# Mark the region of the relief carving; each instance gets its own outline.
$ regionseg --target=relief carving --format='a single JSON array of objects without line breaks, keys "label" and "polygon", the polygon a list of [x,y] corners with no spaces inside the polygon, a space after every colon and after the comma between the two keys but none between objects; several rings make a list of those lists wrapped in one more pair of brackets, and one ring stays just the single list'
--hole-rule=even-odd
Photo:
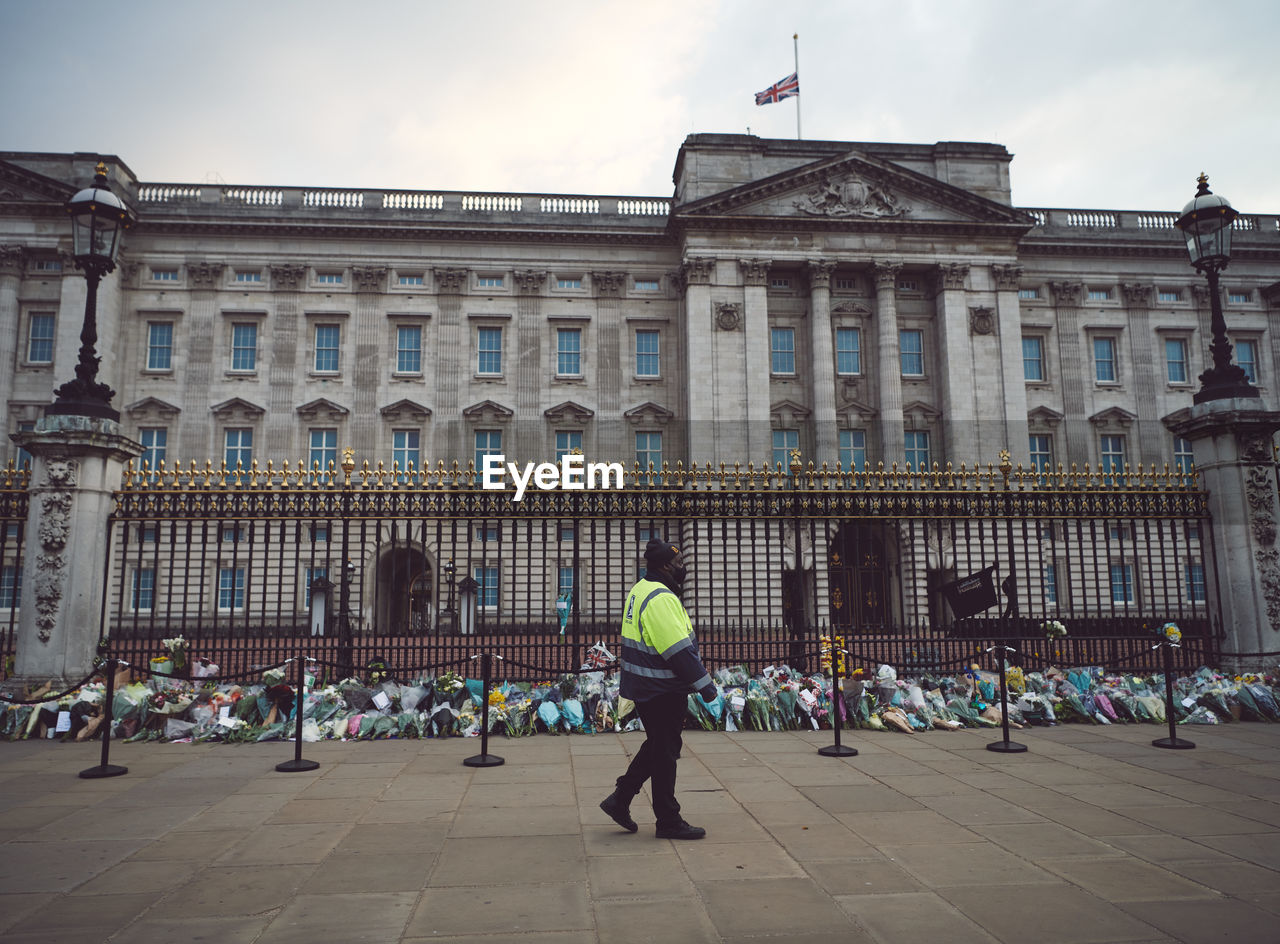
[{"label": "relief carving", "polygon": [[951,263],[939,265],[939,271],[945,290],[963,290],[965,281],[970,267],[966,264]]},{"label": "relief carving", "polygon": [[1138,283],[1121,283],[1122,295],[1127,307],[1134,308],[1150,308],[1153,296],[1153,285]]},{"label": "relief carving", "polygon": [[1020,288],[1020,284],[1023,271],[1023,266],[1011,264],[1004,265],[994,264],[990,267],[998,291],[1016,291]]},{"label": "relief carving", "polygon": [[717,328],[727,331],[737,330],[741,322],[741,305],[734,303],[722,303],[717,306],[715,321]]},{"label": "relief carving", "polygon": [[24,246],[0,246],[0,276],[21,276],[25,269],[27,258],[27,252]]},{"label": "relief carving", "polygon": [[703,284],[710,285],[715,259],[707,257],[691,257],[682,264],[682,269],[685,285]]},{"label": "relief carving", "polygon": [[829,289],[831,276],[836,266],[835,261],[823,260],[809,260],[806,268],[811,289]]},{"label": "relief carving", "polygon": [[591,283],[598,297],[621,297],[626,275],[622,272],[607,271],[605,272],[591,272]]},{"label": "relief carving", "polygon": [[873,263],[872,270],[875,286],[878,291],[882,290],[893,291],[896,287],[897,276],[902,267],[902,263],[884,262]]},{"label": "relief carving", "polygon": [[1280,552],[1274,548],[1258,549],[1255,556],[1267,611],[1268,621],[1273,629],[1280,628]]},{"label": "relief carving", "polygon": [[66,564],[62,554],[70,538],[70,522],[73,499],[71,490],[78,482],[78,464],[74,460],[56,459],[46,464],[46,484],[51,489],[40,495],[41,511],[39,518],[38,538],[41,550],[36,556],[36,572],[34,580],[37,635],[41,642],[48,642],[57,623],[57,616],[62,595]]},{"label": "relief carving", "polygon": [[1078,307],[1083,296],[1084,287],[1082,282],[1051,281],[1049,285],[1056,305],[1060,307]]},{"label": "relief carving", "polygon": [[388,269],[384,266],[364,267],[354,266],[351,271],[358,292],[383,292],[385,287],[385,280]]},{"label": "relief carving", "polygon": [[461,294],[467,280],[467,270],[459,268],[441,268],[433,270],[439,294]]},{"label": "relief carving", "polygon": [[270,270],[273,288],[280,290],[297,291],[300,287],[305,274],[305,267],[299,264],[286,264],[270,265]]},{"label": "relief carving", "polygon": [[897,196],[882,182],[851,176],[842,180],[831,177],[825,178],[818,186],[806,193],[802,199],[793,202],[793,206],[802,212],[813,215],[839,218],[850,217],[873,219],[902,217],[909,213],[909,208],[901,205]]},{"label": "relief carving", "polygon": [[546,271],[526,270],[517,270],[513,274],[518,292],[523,295],[534,295],[540,291],[547,277]]},{"label": "relief carving", "polygon": [[62,595],[61,590],[63,582],[65,563],[60,554],[41,554],[36,557],[36,572],[34,580],[37,635],[41,642],[48,642],[57,623],[57,615]]},{"label": "relief carving", "polygon": [[197,262],[187,264],[187,273],[193,288],[212,288],[220,280],[224,265],[219,263]]},{"label": "relief carving", "polygon": [[979,306],[969,308],[971,333],[975,335],[992,335],[995,328],[995,315],[991,308]]},{"label": "relief carving", "polygon": [[740,259],[738,263],[743,280],[745,286],[767,286],[771,260],[765,259]]}]

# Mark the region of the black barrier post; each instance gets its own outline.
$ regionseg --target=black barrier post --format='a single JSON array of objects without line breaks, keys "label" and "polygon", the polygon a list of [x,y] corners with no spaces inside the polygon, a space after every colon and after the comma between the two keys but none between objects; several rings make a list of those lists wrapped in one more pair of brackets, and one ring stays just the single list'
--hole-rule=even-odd
[{"label": "black barrier post", "polygon": [[491,653],[485,652],[480,657],[482,661],[482,680],[483,684],[482,709],[481,753],[464,759],[463,764],[470,767],[488,767],[499,766],[505,763],[504,758],[488,754],[488,732],[489,698],[491,675]]},{"label": "black barrier post", "polygon": [[836,670],[839,664],[837,653],[849,656],[848,650],[836,649],[833,638],[830,648],[831,652],[831,663],[833,679],[833,720],[834,744],[819,748],[818,753],[823,756],[838,757],[856,756],[859,752],[855,749],[841,744],[841,715],[845,709],[841,683],[844,672]]},{"label": "black barrier post", "polygon": [[113,718],[114,680],[119,664],[118,660],[109,657],[104,664],[106,679],[102,734],[101,761],[99,765],[80,771],[79,776],[86,779],[98,779],[122,775],[128,773],[128,767],[109,764],[109,748]]},{"label": "black barrier post", "polygon": [[1169,749],[1193,749],[1196,745],[1189,740],[1178,738],[1176,734],[1172,686],[1172,655],[1170,649],[1176,645],[1168,640],[1159,644],[1165,653],[1163,657],[1166,695],[1165,703],[1169,734],[1167,738],[1156,739],[1152,741],[1153,746]]},{"label": "black barrier post", "polygon": [[293,760],[282,762],[276,765],[275,769],[280,772],[298,772],[314,770],[320,766],[317,761],[302,759],[302,737],[305,678],[305,665],[306,659],[298,656],[297,687],[295,706],[295,755]]},{"label": "black barrier post", "polygon": [[1004,653],[1017,651],[1002,644],[986,651],[990,652],[997,649],[1001,650],[1001,654],[998,658],[999,666],[999,680],[1001,707],[1003,737],[1002,741],[989,743],[986,748],[991,751],[1005,753],[1020,753],[1025,752],[1029,749],[1024,745],[1016,742],[1011,742],[1009,736],[1009,725],[1008,704]]}]

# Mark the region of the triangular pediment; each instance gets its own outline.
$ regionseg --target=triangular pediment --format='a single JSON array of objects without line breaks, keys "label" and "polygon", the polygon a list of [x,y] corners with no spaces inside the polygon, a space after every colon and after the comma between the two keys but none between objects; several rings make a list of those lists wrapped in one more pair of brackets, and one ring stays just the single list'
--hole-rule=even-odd
[{"label": "triangular pediment", "polygon": [[594,417],[594,411],[573,401],[565,401],[544,411],[544,416],[554,422],[572,421],[582,423]]},{"label": "triangular pediment", "polygon": [[403,419],[409,419],[419,421],[425,420],[431,416],[431,409],[410,399],[404,398],[380,408],[380,413],[384,419],[392,422]]},{"label": "triangular pediment", "polygon": [[486,399],[462,410],[462,415],[470,421],[502,421],[509,420],[514,414],[512,410],[494,401]]},{"label": "triangular pediment", "polygon": [[843,421],[844,428],[855,428],[860,423],[873,419],[878,415],[878,411],[875,407],[855,399],[850,399],[837,408],[837,417]]},{"label": "triangular pediment", "polygon": [[1089,417],[1089,421],[1096,426],[1107,427],[1128,427],[1137,419],[1136,415],[1120,407],[1110,407]]},{"label": "triangular pediment", "polygon": [[639,425],[649,424],[654,425],[666,425],[674,416],[673,412],[651,401],[649,401],[624,412],[624,416],[629,422]]},{"label": "triangular pediment", "polygon": [[1064,414],[1045,406],[1040,406],[1028,411],[1028,421],[1031,426],[1056,427],[1064,418]]},{"label": "triangular pediment", "polygon": [[265,414],[265,408],[241,398],[235,397],[211,407],[211,412],[220,419],[226,421],[255,419]]},{"label": "triangular pediment", "polygon": [[781,423],[787,428],[800,420],[807,418],[811,413],[810,409],[801,404],[791,400],[784,399],[771,405],[770,410],[770,415]]},{"label": "triangular pediment", "polygon": [[868,317],[873,315],[872,309],[865,304],[851,300],[846,299],[837,302],[832,305],[830,311],[832,316],[845,316]]},{"label": "triangular pediment", "polygon": [[126,406],[124,410],[131,418],[139,420],[156,419],[174,419],[181,411],[180,407],[154,397],[146,397]]},{"label": "triangular pediment", "polygon": [[936,420],[942,416],[942,412],[930,405],[922,401],[913,401],[904,405],[902,409],[905,416],[913,416],[928,420]]},{"label": "triangular pediment", "polygon": [[296,408],[296,411],[301,418],[308,421],[320,420],[332,422],[336,422],[349,414],[349,410],[334,401],[322,397],[313,400]]},{"label": "triangular pediment", "polygon": [[673,219],[690,223],[728,218],[803,222],[808,225],[862,228],[869,226],[934,224],[1001,226],[1012,227],[1008,235],[1018,235],[1031,228],[1032,221],[1025,213],[929,176],[855,150],[838,157],[819,160],[673,208]]},{"label": "triangular pediment", "polygon": [[0,161],[0,202],[52,203],[63,204],[79,189],[71,184],[56,180],[8,161]]}]

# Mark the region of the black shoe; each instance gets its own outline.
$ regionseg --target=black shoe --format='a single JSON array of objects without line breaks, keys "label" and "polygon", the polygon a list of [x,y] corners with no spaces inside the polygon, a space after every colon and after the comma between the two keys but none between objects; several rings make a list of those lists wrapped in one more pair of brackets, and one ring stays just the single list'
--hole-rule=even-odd
[{"label": "black shoe", "polygon": [[615,794],[611,794],[599,804],[600,809],[606,813],[614,822],[631,833],[637,832],[638,826],[630,816],[628,806],[623,804]]},{"label": "black shoe", "polygon": [[707,832],[704,828],[693,826],[681,819],[675,824],[668,826],[657,826],[656,831],[656,837],[667,839],[694,840],[704,838]]}]

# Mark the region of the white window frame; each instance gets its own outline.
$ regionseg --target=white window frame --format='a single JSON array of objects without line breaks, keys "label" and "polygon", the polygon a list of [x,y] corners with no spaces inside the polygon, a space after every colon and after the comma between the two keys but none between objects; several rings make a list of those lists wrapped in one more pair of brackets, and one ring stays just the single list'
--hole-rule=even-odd
[{"label": "white window frame", "polygon": [[556,377],[579,379],[583,376],[583,330],[579,327],[556,327]]},{"label": "white window frame", "polygon": [[[312,373],[331,376],[341,373],[342,345],[342,324],[335,322],[319,322],[312,325],[313,354],[312,365]],[[322,367],[321,360],[322,351],[326,356],[326,364]],[[324,333],[325,347],[321,348],[322,331]],[[332,357],[332,366],[328,366],[327,358]],[[328,344],[332,340],[332,345]]]},{"label": "white window frame", "polygon": [[[173,354],[175,330],[175,325],[173,321],[147,321],[147,351],[146,372],[169,373],[173,372]],[[168,335],[167,344],[157,344],[157,334],[161,329],[167,329]],[[161,358],[164,363],[157,363]],[[158,357],[162,352],[163,358]]]},{"label": "white window frame", "polygon": [[[636,328],[634,333],[635,337],[635,375],[637,379],[654,380],[661,378],[661,331],[655,328]],[[641,350],[641,341],[642,337],[646,339],[652,337],[653,351]],[[652,358],[653,368],[652,372],[642,369],[648,366],[648,358]]]},{"label": "white window frame", "polygon": [[[505,333],[502,325],[477,325],[476,330],[476,377],[495,378],[504,376],[504,351]],[[496,356],[497,361],[496,370],[485,370],[486,358],[492,358]],[[483,346],[482,342],[486,340],[492,341],[496,331],[497,346],[496,351],[492,348]]]}]

